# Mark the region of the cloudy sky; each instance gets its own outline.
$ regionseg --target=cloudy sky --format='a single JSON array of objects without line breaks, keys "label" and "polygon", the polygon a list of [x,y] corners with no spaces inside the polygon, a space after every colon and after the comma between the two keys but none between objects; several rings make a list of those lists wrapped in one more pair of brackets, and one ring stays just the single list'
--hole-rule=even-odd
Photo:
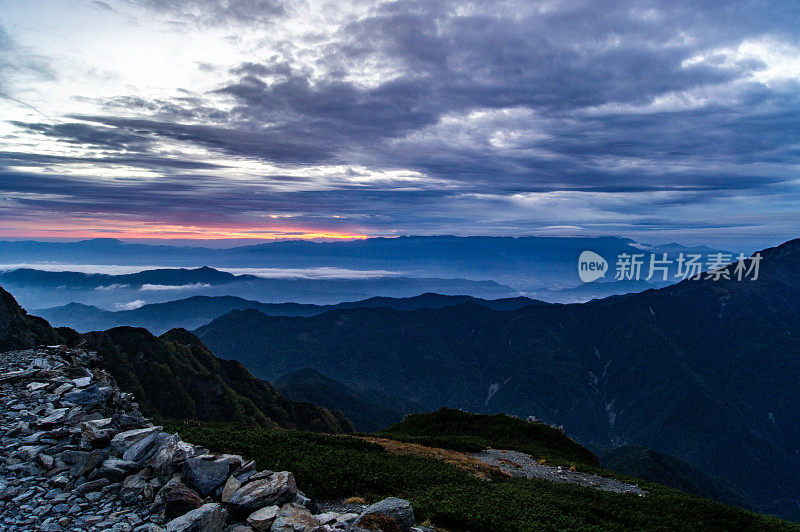
[{"label": "cloudy sky", "polygon": [[267,238],[413,234],[620,235],[650,241],[773,243],[800,235],[800,2],[771,0],[569,1],[412,1],[386,2],[285,0],[0,0],[0,237]]}]

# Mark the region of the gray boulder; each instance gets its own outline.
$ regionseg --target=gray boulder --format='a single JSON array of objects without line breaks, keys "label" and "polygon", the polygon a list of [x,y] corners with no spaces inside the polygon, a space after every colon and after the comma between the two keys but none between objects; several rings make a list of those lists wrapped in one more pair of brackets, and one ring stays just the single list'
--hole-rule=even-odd
[{"label": "gray boulder", "polygon": [[372,514],[383,514],[393,519],[398,525],[403,532],[408,532],[415,523],[415,519],[412,506],[409,501],[402,499],[391,497],[374,504],[366,508],[355,523],[357,525],[366,516]]},{"label": "gray boulder", "polygon": [[55,424],[63,422],[66,417],[67,413],[69,409],[65,408],[59,408],[61,409],[56,409],[49,415],[38,420],[38,424],[42,426]]},{"label": "gray boulder", "polygon": [[234,492],[230,498],[229,503],[236,512],[248,515],[256,510],[268,506],[284,504],[293,500],[297,493],[297,488],[293,474],[289,472],[284,471],[271,474],[268,478],[250,481]]},{"label": "gray boulder", "polygon": [[199,458],[188,458],[184,464],[183,469],[183,479],[186,484],[195,488],[202,496],[206,496],[220,486],[227,480],[230,468],[229,462],[223,459],[211,460],[206,460]]},{"label": "gray boulder", "polygon": [[113,481],[119,481],[124,479],[129,474],[137,469],[138,465],[137,463],[115,458],[109,458],[104,461],[98,470],[98,476],[107,478]]},{"label": "gray boulder", "polygon": [[229,477],[224,486],[221,496],[221,500],[225,503],[229,503],[232,496],[241,486],[243,484],[234,476]]},{"label": "gray boulder", "polygon": [[320,522],[311,514],[309,510],[304,507],[291,504],[287,504],[280,509],[270,529],[271,532],[311,532],[321,526]]},{"label": "gray boulder", "polygon": [[126,450],[146,437],[150,436],[161,431],[161,427],[148,427],[150,428],[136,429],[118,433],[111,439],[111,448],[114,453],[121,456]]},{"label": "gray boulder", "polygon": [[168,479],[184,461],[196,455],[197,453],[197,448],[181,440],[177,434],[171,435],[162,434],[156,445],[149,454],[146,465],[152,469],[155,475],[164,480]]},{"label": "gray boulder", "polygon": [[104,449],[99,449],[91,452],[84,460],[72,466],[69,473],[71,478],[77,478],[81,476],[90,474],[94,470],[99,467],[108,457],[108,452]]},{"label": "gray boulder", "polygon": [[60,460],[65,464],[69,465],[73,465],[78,463],[84,460],[91,454],[87,451],[75,450],[68,450],[60,453],[53,457]]},{"label": "gray boulder", "polygon": [[96,446],[95,442],[100,443],[105,442],[105,445],[114,435],[114,430],[111,424],[112,419],[108,418],[88,421],[81,424],[81,433],[84,439]]},{"label": "gray boulder", "polygon": [[147,436],[127,449],[123,455],[123,459],[134,462],[143,463],[158,449],[168,440],[172,437],[167,434],[158,432]]},{"label": "gray boulder", "polygon": [[107,387],[96,384],[86,388],[71,391],[63,395],[62,401],[82,406],[90,406],[103,403],[112,395],[112,389]]},{"label": "gray boulder", "polygon": [[315,514],[315,517],[321,524],[344,525],[352,523],[359,517],[359,514],[353,513],[326,512],[319,514]]},{"label": "gray boulder", "polygon": [[225,522],[227,515],[223,507],[217,503],[208,503],[179,517],[167,523],[166,528],[166,532],[222,532],[225,526]]},{"label": "gray boulder", "polygon": [[272,505],[261,509],[254,512],[247,518],[247,522],[250,527],[257,532],[266,532],[270,529],[280,510],[281,509],[277,506]]},{"label": "gray boulder", "polygon": [[74,493],[79,495],[95,491],[97,491],[110,484],[110,480],[103,478],[87,482],[86,482],[75,487]]}]

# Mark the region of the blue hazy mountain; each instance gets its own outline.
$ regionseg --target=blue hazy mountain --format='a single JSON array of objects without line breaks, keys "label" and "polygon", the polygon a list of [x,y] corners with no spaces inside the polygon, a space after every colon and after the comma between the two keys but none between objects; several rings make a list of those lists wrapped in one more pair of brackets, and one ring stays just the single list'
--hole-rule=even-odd
[{"label": "blue hazy mountain", "polygon": [[467,237],[445,236],[403,236],[395,238],[371,238],[362,240],[329,242],[283,241],[224,249],[136,244],[127,243],[113,239],[96,239],[71,243],[22,241],[0,242],[0,255],[4,264],[29,264],[45,260],[67,264],[122,265],[161,267],[194,267],[205,265],[217,268],[281,268],[285,269],[338,268],[360,271],[382,270],[392,272],[395,276],[461,278],[475,280],[492,280],[524,292],[535,290],[556,290],[578,285],[577,260],[582,251],[591,250],[606,258],[611,265],[619,255],[625,253],[667,253],[672,258],[681,253],[707,254],[716,251],[709,248],[690,248],[674,244],[646,246],[629,239],[613,237],[579,238],[551,237]]},{"label": "blue hazy mountain", "polygon": [[464,294],[489,299],[516,297],[520,294],[511,287],[489,280],[473,280],[454,278],[385,276],[357,278],[267,278],[250,275],[236,275],[204,267],[192,269],[158,269],[129,274],[94,274],[66,271],[46,271],[24,268],[0,272],[0,283],[14,293],[20,303],[27,308],[43,308],[75,303],[109,309],[129,310],[149,303],[159,303],[198,295],[209,296],[233,296],[267,302],[291,302],[321,304],[332,304],[344,301],[354,301],[376,296],[409,297],[428,292],[450,295]]},{"label": "blue hazy mountain", "polygon": [[598,281],[583,283],[577,286],[558,290],[535,290],[527,293],[533,298],[544,301],[563,303],[580,303],[611,296],[642,292],[646,290],[664,287],[672,283],[665,282],[637,280],[613,280],[607,281]]},{"label": "blue hazy mountain", "polygon": [[471,302],[498,310],[515,310],[531,304],[541,304],[541,302],[523,297],[487,300],[470,296],[427,293],[417,296],[405,298],[375,297],[364,300],[327,305],[288,303],[267,303],[231,296],[198,296],[162,303],[148,304],[132,310],[109,311],[93,306],[74,302],[63,306],[31,310],[33,314],[46,318],[52,325],[69,327],[81,332],[102,330],[124,325],[144,328],[157,335],[175,328],[196,329],[233,310],[255,309],[264,314],[274,316],[314,316],[333,309],[370,308],[384,307],[399,310],[413,310],[421,308],[439,308]]}]

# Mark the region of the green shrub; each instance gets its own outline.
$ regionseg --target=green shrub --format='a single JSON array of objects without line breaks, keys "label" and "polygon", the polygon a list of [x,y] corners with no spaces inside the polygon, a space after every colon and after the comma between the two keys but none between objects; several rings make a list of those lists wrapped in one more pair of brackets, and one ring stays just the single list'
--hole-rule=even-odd
[{"label": "green shrub", "polygon": [[272,430],[237,424],[174,421],[166,423],[167,430],[178,432],[188,441],[208,447],[211,451],[237,453],[256,460],[259,469],[288,470],[294,472],[299,486],[310,498],[320,500],[362,496],[371,502],[391,495],[406,498],[412,502],[418,521],[430,519],[434,524],[451,531],[470,531],[597,530],[800,530],[800,526],[723,505],[653,484],[642,484],[650,493],[645,497],[609,493],[575,485],[520,479],[492,482],[480,480],[457,468],[434,459],[390,454],[377,445],[349,436],[336,436],[287,430]]}]

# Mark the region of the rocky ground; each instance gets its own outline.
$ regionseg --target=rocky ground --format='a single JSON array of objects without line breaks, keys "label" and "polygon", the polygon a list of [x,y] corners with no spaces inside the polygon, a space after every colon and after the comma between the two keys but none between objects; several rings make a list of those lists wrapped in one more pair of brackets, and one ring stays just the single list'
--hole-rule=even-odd
[{"label": "rocky ground", "polygon": [[274,531],[272,532],[394,530],[421,532],[432,530],[415,525],[413,510],[408,501],[390,498],[370,506],[341,507],[329,504],[314,504],[299,491],[291,472],[258,471],[254,463],[236,455],[212,455],[205,449],[182,441],[178,435],[166,433],[142,417],[130,394],[121,392],[112,378],[98,366],[95,354],[79,349],[44,347],[34,350],[0,353],[0,530],[39,530],[44,532],[117,530],[121,531],[218,532]]},{"label": "rocky ground", "polygon": [[557,466],[551,466],[540,463],[527,454],[515,451],[490,449],[470,455],[488,465],[496,467],[512,476],[533,479],[540,479],[560,483],[571,483],[606,491],[618,493],[630,493],[643,496],[648,493],[638,486],[588,473],[573,471]]}]

